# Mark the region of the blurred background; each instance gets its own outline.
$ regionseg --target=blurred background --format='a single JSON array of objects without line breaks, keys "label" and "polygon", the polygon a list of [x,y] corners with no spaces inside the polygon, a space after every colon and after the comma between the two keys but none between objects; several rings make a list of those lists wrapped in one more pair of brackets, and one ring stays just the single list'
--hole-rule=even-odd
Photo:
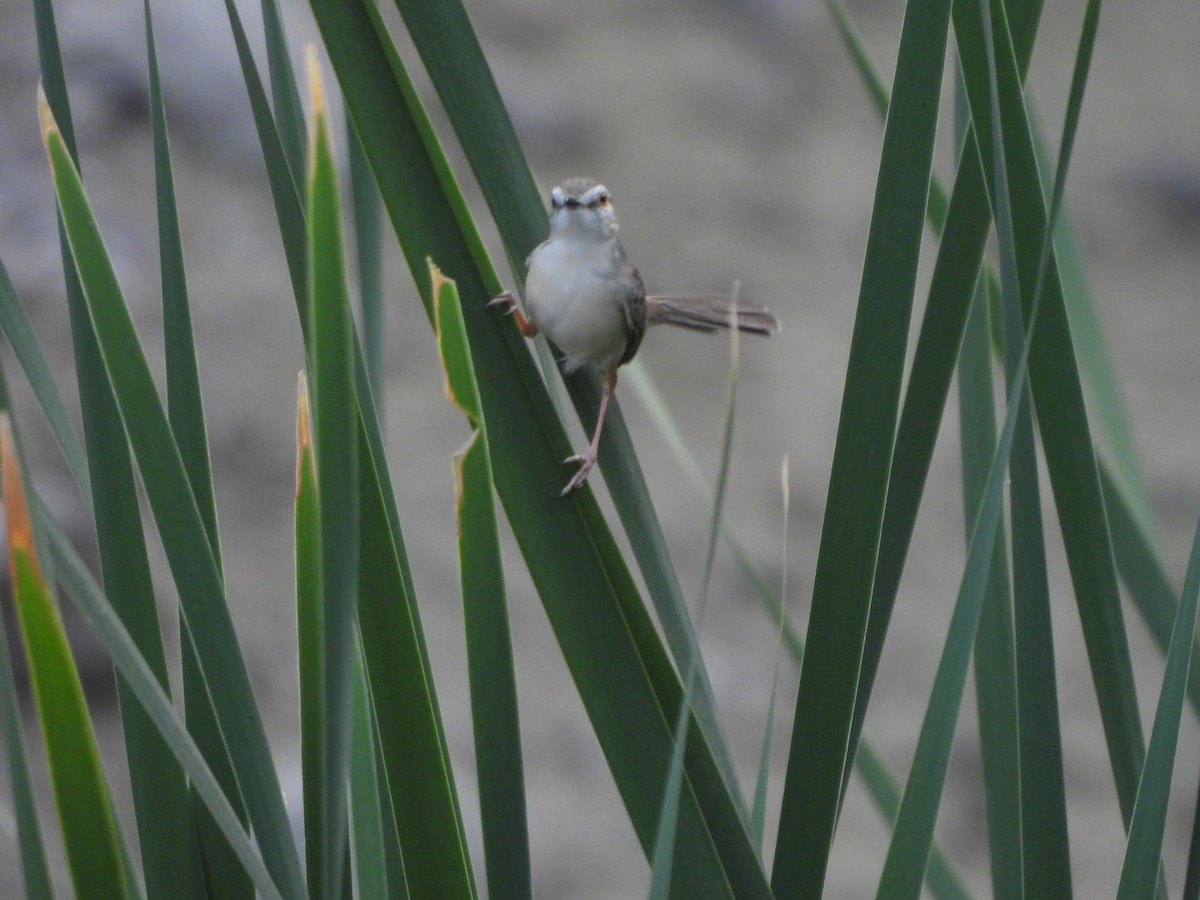
[{"label": "blurred background", "polygon": [[[614,192],[626,247],[651,292],[715,291],[740,280],[742,297],[769,306],[785,324],[780,337],[743,343],[737,431],[726,518],[771,584],[783,580],[781,459],[791,460],[787,587],[793,621],[804,628],[883,129],[823,6],[816,0],[617,0],[466,0],[538,182],[545,192],[568,175],[593,175]],[[299,789],[291,561],[295,374],[303,364],[300,336],[259,152],[223,5],[214,0],[177,0],[154,8],[222,530],[229,597],[286,788]],[[1200,53],[1200,9],[1184,0],[1105,8],[1067,196],[1134,426],[1169,571],[1179,583],[1200,503],[1200,301]],[[506,559],[521,698],[535,886],[542,897],[601,898],[644,894],[648,870],[532,588],[510,543]],[[472,756],[455,551],[451,458],[469,432],[444,397],[431,332],[389,234],[387,425],[393,477],[469,830],[474,831]],[[141,2],[56,3],[85,182],[151,360],[161,359],[157,251]],[[73,409],[76,393],[53,203],[36,121],[37,58],[31,6],[12,0],[0,5],[0,252]],[[903,781],[962,568],[964,537],[953,404],[935,458],[866,729]],[[1079,897],[1112,892],[1125,843],[1058,532],[1049,529],[1074,876]],[[728,553],[720,554],[701,638],[728,736],[746,785],[752,785],[767,714],[776,631]],[[709,478],[715,477],[728,377],[728,346],[718,338],[654,330],[639,354]],[[661,441],[654,421],[627,382],[618,392],[688,598],[698,595],[710,509]],[[988,893],[987,850],[972,697],[968,695],[940,821],[940,838],[981,896]],[[831,863],[829,897],[859,897],[874,892],[889,832],[857,784],[852,784]],[[6,346],[3,358],[38,489],[85,549],[93,541],[83,508]],[[1035,109],[1056,145],[1083,2],[1049,2],[1030,77]],[[118,793],[124,764],[109,667],[103,653],[77,628],[77,641]],[[1193,719],[1188,719],[1176,772],[1177,803],[1168,825],[1168,864],[1186,848],[1200,757]],[[849,9],[886,79],[893,62],[904,4],[853,0]],[[1162,658],[1133,611],[1127,617],[1147,729],[1161,678]],[[0,897],[18,890],[16,844],[6,777],[0,780]],[[789,737],[786,727],[776,733],[768,822],[777,812]],[[295,51],[315,36],[304,3],[283,2]],[[777,710],[790,721],[798,673],[785,662]],[[481,202],[478,221],[499,261],[503,259]],[[468,186],[469,174],[446,131],[442,137]],[[164,612],[174,593],[159,564]],[[242,4],[248,26],[258,22],[257,4]],[[949,178],[948,140],[937,163]],[[423,86],[415,55],[405,56]]]}]

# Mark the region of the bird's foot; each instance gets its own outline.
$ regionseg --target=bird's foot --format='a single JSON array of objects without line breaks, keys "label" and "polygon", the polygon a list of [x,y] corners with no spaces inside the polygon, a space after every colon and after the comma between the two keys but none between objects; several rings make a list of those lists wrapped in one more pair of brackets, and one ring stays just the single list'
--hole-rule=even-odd
[{"label": "bird's foot", "polygon": [[596,463],[597,455],[592,449],[582,454],[572,455],[564,460],[565,464],[577,463],[579,468],[561,492],[560,496],[564,497],[583,486]]},{"label": "bird's foot", "polygon": [[511,315],[519,309],[518,301],[511,291],[504,291],[489,301],[487,305],[491,307],[502,307],[502,313],[506,315]]},{"label": "bird's foot", "polygon": [[510,291],[505,291],[492,299],[487,305],[491,307],[500,307],[503,315],[513,316],[523,336],[529,338],[534,337],[539,329],[521,311],[516,297]]}]

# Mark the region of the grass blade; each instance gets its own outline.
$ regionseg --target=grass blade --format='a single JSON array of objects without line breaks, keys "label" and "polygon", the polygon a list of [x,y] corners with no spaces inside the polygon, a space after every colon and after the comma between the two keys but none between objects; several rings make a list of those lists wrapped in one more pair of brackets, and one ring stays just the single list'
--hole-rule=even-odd
[{"label": "grass blade", "polygon": [[895,824],[877,896],[884,899],[918,896],[926,868],[969,663],[1000,522],[1008,463],[1026,384],[1026,356],[1019,360],[1018,375],[1009,392],[1008,412],[988,474],[986,489],[974,524],[966,566],[917,745],[909,778]]},{"label": "grass blade", "polygon": [[[683,757],[687,739],[687,720],[695,689],[697,673],[702,663],[697,652],[686,670],[683,699],[675,724],[673,750],[661,807],[652,863],[652,878],[649,895],[656,900],[665,900],[669,895],[669,891],[679,810],[679,800],[683,777]],[[720,456],[699,599],[696,614],[696,633],[701,631],[708,602],[709,588],[722,526],[723,511],[731,457],[736,406],[740,343],[735,308],[734,319],[729,330],[730,343],[729,396],[727,402]]]},{"label": "grass blade", "polygon": [[375,734],[371,718],[365,668],[362,661],[360,645],[356,644],[354,679],[352,689],[349,795],[350,819],[350,845],[358,896],[370,898],[388,898],[390,883],[386,845],[390,842],[398,849],[394,830],[389,817],[386,821],[381,796],[386,796],[386,791],[381,791],[375,755]]},{"label": "grass blade", "polygon": [[[997,898],[1020,898],[1022,889],[1021,792],[1013,611],[1007,564],[1009,556],[1003,529],[998,528],[977,631],[974,658],[993,892]],[[981,508],[987,481],[987,468],[997,441],[991,367],[991,340],[986,289],[981,280],[966,328],[958,372],[963,472],[964,520],[970,523],[972,511]]]},{"label": "grass blade", "polygon": [[78,485],[88,507],[92,505],[91,487],[85,452],[67,411],[31,325],[5,267],[0,260],[0,326],[47,420],[72,475]]},{"label": "grass blade", "polygon": [[297,458],[294,512],[297,637],[298,653],[301,764],[304,802],[304,829],[308,882],[315,885],[321,883],[322,823],[320,796],[323,789],[322,750],[325,728],[322,691],[324,683],[322,580],[321,536],[316,466],[313,453],[308,380],[302,369],[298,379],[297,402]]},{"label": "grass blade", "polygon": [[1200,594],[1200,523],[1198,523],[1167,658],[1157,710],[1133,812],[1117,896],[1118,900],[1132,900],[1153,895],[1159,880],[1162,844],[1191,656],[1192,641],[1196,626],[1198,598]]},{"label": "grass blade", "polygon": [[44,138],[54,177],[56,193],[75,262],[79,268],[91,324],[101,352],[106,373],[139,464],[147,497],[158,527],[213,704],[238,775],[237,781],[268,865],[288,896],[303,894],[303,880],[283,805],[277,778],[224,597],[223,583],[183,463],[109,260],[76,171],[46,106],[42,108]]},{"label": "grass blade", "polygon": [[[13,675],[14,671],[9,652],[8,636],[4,616],[0,614],[0,720],[5,738],[5,751],[23,882],[27,896],[53,898],[53,891],[30,776],[22,731],[21,715]],[[11,416],[6,382],[0,369],[0,413],[7,417]],[[4,271],[0,266],[0,281]],[[4,290],[0,284],[0,296]]]},{"label": "grass blade", "polygon": [[81,897],[114,898],[130,896],[136,892],[128,882],[115,819],[79,677],[51,591],[41,573],[18,459],[7,412],[0,414],[0,452],[9,567],[14,602],[23,636],[67,857],[76,894]]},{"label": "grass blade", "polygon": [[477,773],[489,896],[511,898],[532,897],[532,881],[515,673],[500,554],[487,435],[456,286],[435,270],[432,274],[439,350],[446,375],[447,394],[476,430],[465,448],[457,454],[454,461],[458,511],[458,540]]},{"label": "grass blade", "polygon": [[[1010,51],[996,53],[1006,155],[1014,185],[1014,220],[1022,300],[1027,318],[1030,304],[1040,289],[1043,307],[1041,325],[1030,356],[1030,381],[1036,407],[1055,411],[1037,419],[1082,623],[1123,818],[1129,821],[1144,753],[1144,741],[1136,701],[1112,549],[1095,456],[1054,256],[1048,252],[1045,279],[1037,281],[1048,222],[1028,121]],[[986,59],[978,11],[969,2],[955,7],[955,22],[973,111],[986,109]],[[990,133],[984,139],[979,115],[975,115],[984,162],[990,167]],[[996,22],[996,39],[1008,42],[1006,22]]]},{"label": "grass blade", "polygon": [[259,893],[266,898],[283,897],[266,869],[258,849],[247,834],[234,809],[191,736],[180,722],[171,701],[160,686],[123,625],[68,539],[59,528],[51,523],[44,507],[38,506],[38,518],[47,524],[45,531],[49,552],[66,593],[102,643],[120,672],[185,771],[197,795],[211,814],[214,821]]},{"label": "grass blade", "polygon": [[347,113],[346,129],[348,166],[350,175],[351,203],[354,228],[354,252],[357,270],[363,355],[380,425],[384,425],[386,358],[386,314],[383,277],[382,243],[383,235],[381,202],[364,151]]},{"label": "grass blade", "polygon": [[[149,0],[143,2],[148,60],[149,103],[154,154],[168,416],[219,568],[220,548],[206,428],[195,353],[184,260],[164,104]],[[253,888],[216,823],[201,805],[194,808],[196,845],[191,836],[192,827],[160,817],[160,841],[169,836],[188,842],[183,848],[163,847],[163,855],[178,867],[190,862],[196,868],[186,880],[183,872],[166,871],[151,895],[164,891],[204,891],[206,879],[209,889],[229,898],[251,896]],[[236,797],[236,783],[202,677],[185,619],[180,617],[184,709],[189,728],[220,776],[227,795]]]},{"label": "grass blade", "polygon": [[358,587],[358,527],[357,422],[350,311],[345,276],[340,223],[341,208],[322,84],[315,49],[310,49],[308,62],[313,119],[307,197],[311,387],[321,554],[321,694],[317,719],[322,727],[319,745],[320,791],[305,801],[317,804],[319,829],[307,837],[311,890],[329,898],[340,895],[343,882],[347,833],[346,778],[348,756],[354,616]]},{"label": "grass blade", "polygon": [[912,3],[906,11],[871,223],[815,579],[806,652],[802,668],[772,881],[775,892],[789,896],[817,896],[822,889],[846,771],[859,675],[889,475],[902,372],[928,188],[950,4],[933,1]]}]

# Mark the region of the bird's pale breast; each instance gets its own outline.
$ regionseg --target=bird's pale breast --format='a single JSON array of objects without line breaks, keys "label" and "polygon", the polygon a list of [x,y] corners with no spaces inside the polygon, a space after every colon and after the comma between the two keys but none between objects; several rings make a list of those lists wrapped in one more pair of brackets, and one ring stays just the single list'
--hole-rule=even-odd
[{"label": "bird's pale breast", "polygon": [[619,363],[627,343],[627,326],[622,308],[623,294],[614,265],[611,246],[606,242],[557,239],[549,241],[538,248],[530,259],[526,285],[526,298],[528,311],[535,325],[567,355],[569,364],[592,363],[606,371]]}]

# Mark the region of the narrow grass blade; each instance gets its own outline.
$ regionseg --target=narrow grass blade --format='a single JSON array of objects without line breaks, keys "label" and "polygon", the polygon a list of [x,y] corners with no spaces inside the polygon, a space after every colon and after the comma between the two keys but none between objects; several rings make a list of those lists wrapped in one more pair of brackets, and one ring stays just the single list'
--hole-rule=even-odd
[{"label": "narrow grass blade", "polygon": [[458,541],[477,774],[489,897],[519,898],[533,896],[515,672],[501,561],[486,429],[456,286],[435,269],[432,273],[438,346],[446,376],[447,393],[475,430],[466,447],[456,455],[454,463],[458,511]]},{"label": "narrow grass blade", "polygon": [[[289,163],[284,141],[273,115],[235,0],[226,0],[226,8],[264,160],[268,182],[276,209],[278,226],[294,294],[298,303],[306,294],[306,234],[303,213],[301,168],[293,172]],[[307,329],[307,318],[301,316],[301,327]],[[298,159],[305,159],[302,152]]]},{"label": "narrow grass blade", "polygon": [[[67,302],[71,325],[89,471],[88,501],[95,513],[100,559],[105,581],[121,613],[163,685],[167,684],[166,664],[128,445],[112,393],[103,375],[99,351],[87,322],[87,311],[74,264],[60,227]],[[187,788],[180,771],[118,678],[118,696],[122,703],[122,723],[147,887],[152,891],[177,890],[187,897],[201,874],[191,833]],[[75,159],[69,108],[52,9],[48,1],[35,3],[45,101],[57,112],[68,156]]]},{"label": "narrow grass blade", "polygon": [[[1007,570],[1008,552],[1003,529],[998,527],[975,641],[974,661],[982,763],[987,809],[987,821],[993,893],[996,898],[1022,897],[1021,790],[1012,596]],[[958,371],[963,477],[964,520],[971,523],[972,512],[981,508],[987,481],[987,468],[997,442],[991,362],[991,340],[986,289],[981,280],[966,328]]]},{"label": "narrow grass blade", "polygon": [[319,885],[322,828],[321,805],[318,799],[323,789],[322,749],[325,727],[322,691],[324,682],[322,580],[321,530],[316,468],[313,452],[308,380],[302,370],[298,379],[297,402],[297,456],[294,519],[296,602],[299,685],[301,765],[304,803],[304,826],[308,882]]},{"label": "narrow grass blade", "polygon": [[[54,895],[31,782],[23,736],[21,717],[13,675],[13,663],[10,657],[8,637],[4,616],[0,614],[0,721],[5,738],[4,743],[10,786],[10,799],[15,825],[21,870],[26,896],[50,898]],[[0,414],[8,418],[11,414],[4,375],[0,369]]]},{"label": "narrow grass blade", "polygon": [[927,196],[950,9],[948,2],[911,3],[906,11],[868,241],[816,573],[806,652],[801,674],[772,881],[775,892],[788,896],[818,896],[822,889],[839,808],[851,736],[857,690],[892,455],[906,345]]},{"label": "narrow grass blade", "polygon": [[45,530],[49,552],[66,593],[102,643],[120,672],[185,771],[197,795],[209,811],[256,889],[264,898],[283,897],[266,869],[258,849],[249,836],[190,734],[181,724],[171,701],[157,681],[124,626],[67,537],[52,523],[43,507],[38,506],[38,518],[47,524]]},{"label": "narrow grass blade", "polygon": [[[1001,283],[1000,313],[1004,364],[1009,389],[1021,384],[1022,406],[1018,412],[1010,465],[1010,491],[1013,555],[1012,566],[1021,779],[1022,879],[1026,893],[1049,897],[1072,895],[1068,834],[1048,579],[1033,420],[1023,366],[1026,353],[1012,212],[1013,202],[1003,140],[992,140],[992,194],[999,248]],[[992,135],[1002,135],[996,57],[1008,49],[998,46],[993,36],[990,0],[981,0],[989,81],[989,122]]]},{"label": "narrow grass blade", "polygon": [[[711,493],[699,466],[657,388],[644,376],[636,362],[628,370],[627,383],[632,383],[660,429],[663,438],[675,456],[677,464],[692,478],[694,484],[703,496],[710,497]],[[888,823],[894,821],[900,802],[901,792],[895,778],[866,738],[858,743],[854,766],[874,804]],[[971,896],[940,845],[935,844],[931,851],[927,882],[931,895],[940,900],[962,899]],[[754,587],[755,595],[769,616],[778,617],[782,612],[780,602],[752,562],[749,554],[734,535],[727,532],[725,536],[730,550],[743,573]],[[782,641],[788,656],[797,670],[803,661],[803,641],[789,621],[782,622]]]},{"label": "narrow grass blade", "polygon": [[33,528],[23,488],[23,482],[7,412],[0,415],[0,453],[9,568],[14,602],[21,628],[69,866],[76,893],[79,897],[116,898],[134,895],[134,887],[127,882],[117,826],[79,678],[50,587],[43,579],[33,538]]},{"label": "narrow grass blade", "polygon": [[389,820],[384,819],[384,805],[380,799],[387,794],[379,790],[379,773],[376,766],[375,734],[371,717],[365,669],[362,660],[360,646],[356,643],[354,677],[352,689],[350,765],[349,781],[350,843],[357,895],[366,898],[385,898],[389,896],[389,877],[386,843],[396,844],[395,831]]},{"label": "narrow grass blade", "polygon": [[781,657],[785,642],[785,631],[788,619],[787,613],[788,532],[790,500],[789,460],[785,454],[781,468],[781,484],[782,504],[781,581],[778,617],[779,627],[772,676],[772,682],[767,709],[767,718],[760,754],[756,784],[751,810],[751,832],[757,849],[761,854],[765,825],[765,816],[775,709]]},{"label": "narrow grass blade", "polygon": [[[1009,166],[1022,301],[1027,318],[1035,294],[1042,296],[1042,321],[1030,355],[1030,380],[1036,407],[1054,412],[1039,417],[1038,423],[1086,642],[1123,818],[1129,821],[1144,753],[1144,742],[1137,707],[1112,548],[1095,456],[1054,255],[1046,254],[1045,278],[1038,281],[1048,220],[1030,130],[1010,49],[996,54],[1006,156]],[[955,21],[971,105],[980,131],[983,164],[991,167],[991,134],[983,138],[980,120],[987,103],[986,60],[982,23],[974,3],[955,5]],[[1007,23],[997,16],[996,38],[1008,44]]]},{"label": "narrow grass blade", "polygon": [[969,663],[1000,522],[1008,463],[1026,384],[1024,357],[1008,397],[1008,412],[988,474],[987,485],[973,527],[966,566],[926,712],[900,809],[897,815],[877,897],[884,898],[904,898],[918,896],[926,868]]},{"label": "narrow grass blade", "polygon": [[85,502],[90,508],[92,503],[91,489],[85,452],[59,392],[32,327],[4,265],[0,261],[0,326],[44,414],[72,475],[80,489]]},{"label": "narrow grass blade", "polygon": [[[164,104],[159,73],[150,2],[145,0],[144,11],[148,62],[149,104],[154,153],[168,415],[219,568],[220,549],[206,427],[195,353],[184,260]],[[162,855],[176,867],[192,866],[191,878],[167,867],[150,894],[166,891],[201,892],[206,888],[231,898],[251,896],[253,888],[215,822],[201,806],[194,807],[195,837],[189,824],[166,820],[161,812],[153,828],[158,840],[187,841],[182,847],[163,846]],[[236,787],[224,745],[199,670],[186,622],[180,615],[184,710],[190,731],[222,777],[223,788],[229,796],[236,796]],[[163,803],[164,812],[172,808],[172,804]],[[185,814],[187,805],[175,804]]]},{"label": "narrow grass blade", "polygon": [[1167,658],[1157,710],[1133,812],[1117,896],[1118,900],[1132,900],[1153,895],[1158,884],[1163,838],[1191,656],[1192,641],[1196,626],[1198,597],[1200,593],[1200,523],[1198,523]]},{"label": "narrow grass blade", "polygon": [[224,597],[222,579],[174,437],[156,393],[154,383],[76,170],[47,109],[43,107],[44,138],[51,164],[59,206],[84,291],[90,322],[104,362],[105,381],[111,385],[140,469],[147,497],[155,518],[214,707],[238,777],[238,784],[268,865],[288,896],[303,894],[303,879],[283,805],[278,780]]},{"label": "narrow grass blade", "polygon": [[[973,292],[978,278],[991,220],[985,174],[981,166],[974,128],[967,130],[944,223],[940,229],[941,238],[897,432],[859,685],[851,747],[856,744],[862,729],[915,523],[959,350]],[[1041,1],[1010,3],[1022,73],[1028,68]],[[931,197],[935,192],[935,178],[931,182]],[[991,291],[994,278],[987,279]]]},{"label": "narrow grass blade", "polygon": [[382,206],[362,145],[347,112],[346,122],[348,169],[349,167],[354,240],[353,247],[356,263],[363,354],[380,425],[384,425],[384,399],[386,364],[386,314],[383,277],[382,243],[383,239]]},{"label": "narrow grass blade", "polygon": [[305,161],[308,153],[303,112],[297,82],[290,58],[289,48],[279,7],[277,0],[261,0],[261,7],[275,122],[280,134],[283,150],[291,177],[295,181],[300,181],[305,168]]},{"label": "narrow grass blade", "polygon": [[[1098,467],[1118,571],[1155,642],[1163,649],[1168,646],[1178,605],[1176,590],[1167,575],[1156,547],[1138,519],[1133,507],[1127,502],[1125,490],[1118,482],[1109,465],[1101,460]],[[1200,656],[1200,640],[1193,640],[1193,665],[1189,668],[1188,695],[1193,709],[1200,713],[1200,665],[1195,663]]]},{"label": "narrow grass blade", "polygon": [[[486,302],[499,287],[428,123],[371,4],[316,2],[312,5],[353,118],[428,314],[430,297],[424,258],[432,255],[457,279],[476,368],[488,374],[479,380],[497,488],[644,848],[650,848],[670,747],[669,720],[677,710],[682,689],[589,492],[564,503],[557,500],[562,478],[561,460],[570,449],[521,337]],[[704,738],[689,737],[688,768],[690,786],[681,823],[681,845],[696,856],[675,869],[689,880],[679,888],[709,889],[723,881],[722,866],[747,894],[759,895],[766,889],[761,867]],[[642,739],[627,741],[632,728]]]},{"label": "narrow grass blade", "polygon": [[[697,652],[689,664],[684,682],[684,694],[676,720],[673,737],[674,745],[661,807],[652,862],[652,877],[649,895],[654,900],[665,900],[669,896],[678,820],[680,796],[684,774],[683,762],[688,734],[687,722],[695,690],[697,673],[702,662]],[[703,573],[695,620],[697,635],[701,631],[708,602],[710,582],[722,528],[723,511],[731,459],[736,406],[740,343],[735,311],[730,330],[730,360],[728,397]]]},{"label": "narrow grass blade", "polygon": [[310,48],[308,63],[313,122],[308,169],[308,301],[312,405],[321,553],[321,690],[317,720],[322,724],[319,745],[320,791],[304,801],[318,806],[318,831],[307,836],[311,890],[329,898],[339,895],[345,874],[347,825],[346,780],[348,758],[354,615],[357,600],[359,501],[356,403],[352,329],[345,275],[340,222],[341,210],[327,112],[315,48]]}]

